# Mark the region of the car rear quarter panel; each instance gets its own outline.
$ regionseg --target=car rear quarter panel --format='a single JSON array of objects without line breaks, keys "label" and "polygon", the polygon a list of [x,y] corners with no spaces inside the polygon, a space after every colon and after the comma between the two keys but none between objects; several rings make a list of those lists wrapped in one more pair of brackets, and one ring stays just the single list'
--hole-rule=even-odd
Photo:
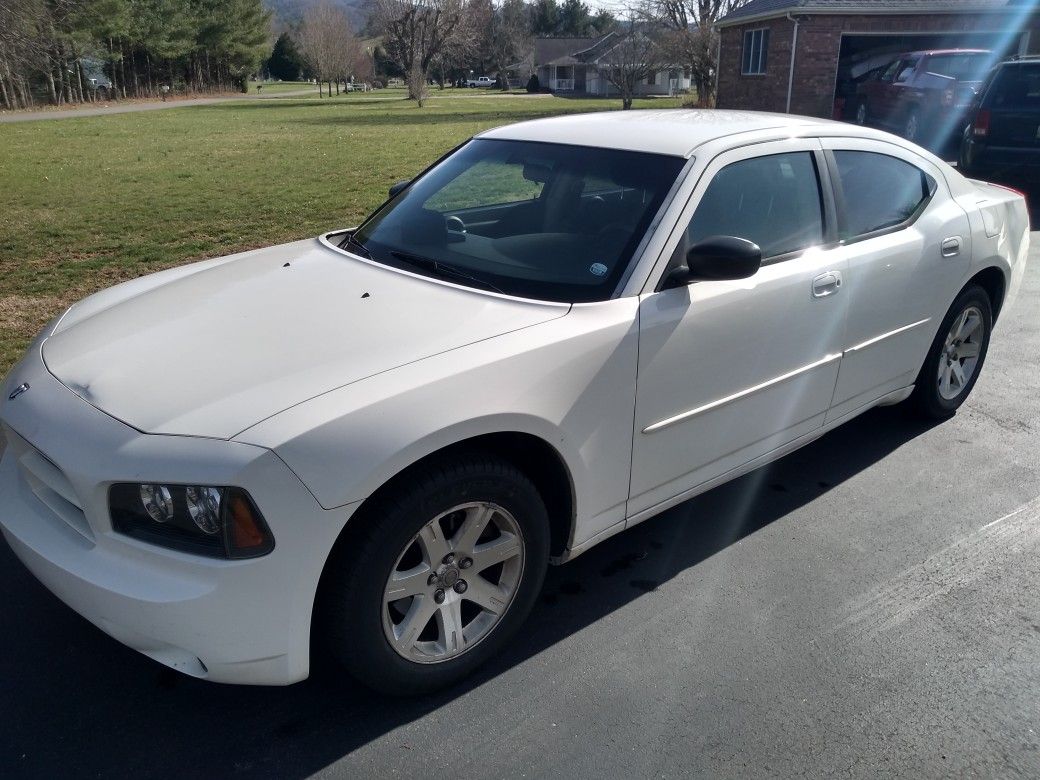
[{"label": "car rear quarter panel", "polygon": [[624,521],[629,482],[637,355],[637,298],[623,298],[601,303],[575,306],[566,316],[410,364],[317,397],[258,424],[238,435],[235,440],[272,448],[294,470],[326,509],[362,500],[409,465],[448,446],[488,433],[517,432],[538,436],[559,451],[570,473],[576,508],[572,546]]}]

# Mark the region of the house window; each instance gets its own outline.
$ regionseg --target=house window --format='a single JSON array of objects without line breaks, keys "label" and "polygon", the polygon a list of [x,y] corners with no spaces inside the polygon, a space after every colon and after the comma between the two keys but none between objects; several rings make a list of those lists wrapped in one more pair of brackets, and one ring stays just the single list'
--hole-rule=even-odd
[{"label": "house window", "polygon": [[656,81],[656,71],[650,71],[646,77],[646,85],[654,85]]},{"label": "house window", "polygon": [[769,38],[769,29],[764,29],[745,30],[742,58],[742,75],[761,75],[766,73],[766,67]]}]

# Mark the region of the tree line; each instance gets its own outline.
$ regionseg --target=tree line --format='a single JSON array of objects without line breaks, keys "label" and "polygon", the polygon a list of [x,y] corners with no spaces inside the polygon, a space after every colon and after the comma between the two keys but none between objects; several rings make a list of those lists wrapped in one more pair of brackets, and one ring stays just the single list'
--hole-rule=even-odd
[{"label": "tree line", "polygon": [[308,3],[301,18],[274,37],[271,15],[260,0],[0,0],[0,99],[6,108],[23,108],[42,101],[55,104],[158,95],[168,92],[211,92],[244,89],[249,75],[261,72],[283,80],[314,79],[339,92],[340,84],[397,76],[405,79],[409,97],[423,104],[431,83],[446,84],[473,73],[498,77],[505,87],[504,71],[530,58],[536,37],[595,37],[613,32],[612,51],[601,63],[602,76],[615,85],[628,107],[636,84],[658,68],[681,66],[690,73],[702,104],[712,103],[718,42],[715,21],[748,0],[636,0],[617,16],[605,10],[593,11],[584,0],[368,0],[368,21],[357,35],[342,8],[326,0]]},{"label": "tree line", "polygon": [[171,91],[214,92],[245,88],[245,82],[269,51],[270,16],[259,0],[3,0],[0,4],[0,99],[6,108],[25,108],[42,101],[54,104],[161,95]]}]

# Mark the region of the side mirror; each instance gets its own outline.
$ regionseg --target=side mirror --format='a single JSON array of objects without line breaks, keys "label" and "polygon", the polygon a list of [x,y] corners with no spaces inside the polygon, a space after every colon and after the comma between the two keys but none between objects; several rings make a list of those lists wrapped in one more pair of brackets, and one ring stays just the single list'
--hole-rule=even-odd
[{"label": "side mirror", "polygon": [[762,258],[761,250],[758,245],[748,240],[732,236],[714,236],[703,240],[690,248],[687,254],[686,263],[673,269],[666,278],[665,288],[687,285],[693,282],[703,280],[737,280],[751,277],[760,269]]},{"label": "side mirror", "polygon": [[403,180],[395,183],[389,189],[389,198],[393,198],[410,185],[411,181],[409,180]]}]

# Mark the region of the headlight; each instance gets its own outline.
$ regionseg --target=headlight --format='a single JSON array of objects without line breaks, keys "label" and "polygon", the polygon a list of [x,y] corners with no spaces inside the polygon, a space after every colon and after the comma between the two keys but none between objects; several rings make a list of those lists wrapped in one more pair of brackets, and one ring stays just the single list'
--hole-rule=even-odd
[{"label": "headlight", "polygon": [[240,488],[191,485],[122,483],[111,486],[109,493],[110,509],[114,530],[140,540],[170,548],[212,557],[235,559],[258,557],[268,553],[274,548],[274,540],[261,514],[247,493]]}]

